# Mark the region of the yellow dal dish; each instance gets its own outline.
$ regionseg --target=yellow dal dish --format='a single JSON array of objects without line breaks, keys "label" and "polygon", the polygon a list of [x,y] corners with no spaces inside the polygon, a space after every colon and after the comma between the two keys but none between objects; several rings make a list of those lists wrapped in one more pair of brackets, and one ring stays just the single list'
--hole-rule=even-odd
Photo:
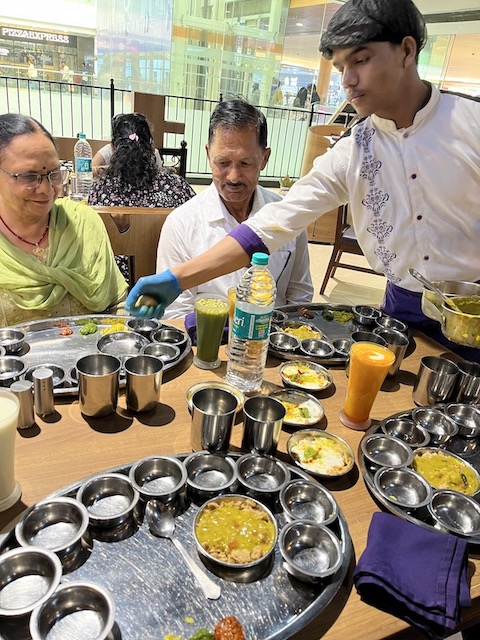
[{"label": "yellow dal dish", "polygon": [[453,490],[469,495],[475,494],[479,488],[479,484],[478,479],[473,469],[467,464],[458,458],[439,451],[426,451],[426,452],[415,454],[413,462],[413,467],[433,488]]},{"label": "yellow dal dish", "polygon": [[195,531],[198,542],[209,555],[222,562],[245,565],[260,559],[270,552],[276,541],[276,528],[268,512],[257,501],[239,496],[234,498],[219,498],[206,504],[203,510],[199,513],[195,525]]},{"label": "yellow dal dish", "polygon": [[283,332],[293,335],[300,340],[311,338],[321,338],[323,334],[319,331],[317,331],[306,325],[296,327],[290,327],[282,328]]}]

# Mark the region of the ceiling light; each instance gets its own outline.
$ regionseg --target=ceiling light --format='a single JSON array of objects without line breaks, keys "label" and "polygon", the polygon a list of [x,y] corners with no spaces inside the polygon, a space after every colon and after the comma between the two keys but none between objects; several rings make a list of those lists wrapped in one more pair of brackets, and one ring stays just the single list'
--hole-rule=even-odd
[{"label": "ceiling light", "polygon": [[302,22],[298,22],[294,24],[299,27],[305,26],[304,25]]}]

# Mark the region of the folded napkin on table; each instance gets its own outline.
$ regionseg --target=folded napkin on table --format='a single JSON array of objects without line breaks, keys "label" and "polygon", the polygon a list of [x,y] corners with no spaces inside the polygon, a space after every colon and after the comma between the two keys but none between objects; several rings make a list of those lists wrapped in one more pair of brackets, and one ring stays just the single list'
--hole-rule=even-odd
[{"label": "folded napkin on table", "polygon": [[[196,320],[194,311],[190,313],[186,314],[184,322],[186,331],[190,337],[193,346],[196,346],[197,342]],[[227,344],[228,340],[228,319],[223,333],[222,340],[221,344]]]},{"label": "folded napkin on table", "polygon": [[373,515],[368,534],[367,546],[358,563],[353,577],[356,588],[363,601],[404,620],[432,638],[443,638],[451,633],[459,621],[462,607],[471,606],[470,590],[467,581],[467,569],[468,557],[466,540],[453,535],[445,534],[424,528],[390,514],[381,512]]}]

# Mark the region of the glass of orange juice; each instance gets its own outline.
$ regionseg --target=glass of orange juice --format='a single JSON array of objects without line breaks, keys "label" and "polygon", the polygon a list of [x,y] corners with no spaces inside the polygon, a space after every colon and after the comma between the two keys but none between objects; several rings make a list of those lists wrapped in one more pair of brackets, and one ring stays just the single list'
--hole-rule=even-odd
[{"label": "glass of orange juice", "polygon": [[363,342],[353,343],[350,353],[349,375],[346,398],[344,407],[339,416],[342,423],[350,428],[358,430],[367,430],[371,423],[370,412],[379,390],[389,370],[395,359],[395,354],[387,348],[375,343]]}]

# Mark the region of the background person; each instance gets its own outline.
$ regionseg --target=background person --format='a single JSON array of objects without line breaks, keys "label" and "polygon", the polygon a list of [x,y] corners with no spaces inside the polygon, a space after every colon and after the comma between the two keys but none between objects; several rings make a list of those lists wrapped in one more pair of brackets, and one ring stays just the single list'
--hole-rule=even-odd
[{"label": "background person", "polygon": [[251,98],[250,101],[252,105],[257,106],[259,105],[260,99],[260,92],[259,83],[255,82],[254,82],[252,86]]},{"label": "background person", "polygon": [[88,202],[93,205],[110,206],[160,207],[169,208],[179,206],[196,194],[185,179],[177,174],[158,169],[155,159],[152,134],[147,119],[141,113],[119,114],[112,119],[112,143],[114,151],[109,165],[104,175],[94,182],[89,193]]},{"label": "background person", "polygon": [[52,136],[40,123],[33,119],[19,114],[2,114],[0,118],[0,327],[31,320],[113,310],[125,298],[127,287],[125,281],[117,268],[104,224],[98,214],[89,207],[73,202],[67,198],[55,201],[62,188],[59,158]]},{"label": "background person", "polygon": [[[267,143],[267,123],[263,114],[247,102],[240,100],[230,100],[219,104],[210,117],[209,138],[206,150],[214,181],[209,187],[170,214],[164,224],[160,238],[157,255],[157,272],[182,263],[201,254],[246,220],[254,216],[259,209],[268,202],[277,202],[281,199],[279,195],[258,185],[260,173],[266,166],[270,153]],[[270,256],[269,267],[277,283],[277,306],[288,304],[305,304],[312,301],[313,289],[310,273],[307,235],[304,231],[295,239],[288,242]],[[199,293],[213,293],[224,295],[230,287],[237,286],[244,273],[244,269],[211,281],[183,292],[167,310],[166,318],[180,317],[194,311],[194,296]]]},{"label": "background person", "polygon": [[480,189],[480,141],[471,131],[480,131],[480,105],[475,99],[440,92],[436,87],[420,79],[417,68],[418,56],[426,41],[425,21],[411,0],[349,0],[334,15],[321,39],[321,50],[340,73],[347,98],[363,120],[357,124],[325,154],[317,158],[311,171],[294,185],[282,202],[268,205],[204,255],[164,273],[139,281],[127,300],[131,307],[140,295],[150,291],[159,303],[156,308],[141,308],[140,314],[160,314],[179,291],[247,265],[251,254],[259,249],[275,251],[325,212],[348,202],[357,238],[364,254],[375,271],[385,274],[387,281],[383,310],[436,339],[467,359],[480,361],[480,351],[455,345],[444,338],[438,323],[428,320],[421,311],[422,286],[408,273],[411,266],[431,280],[457,280],[478,281],[480,272],[480,219],[478,211],[478,196]]}]

